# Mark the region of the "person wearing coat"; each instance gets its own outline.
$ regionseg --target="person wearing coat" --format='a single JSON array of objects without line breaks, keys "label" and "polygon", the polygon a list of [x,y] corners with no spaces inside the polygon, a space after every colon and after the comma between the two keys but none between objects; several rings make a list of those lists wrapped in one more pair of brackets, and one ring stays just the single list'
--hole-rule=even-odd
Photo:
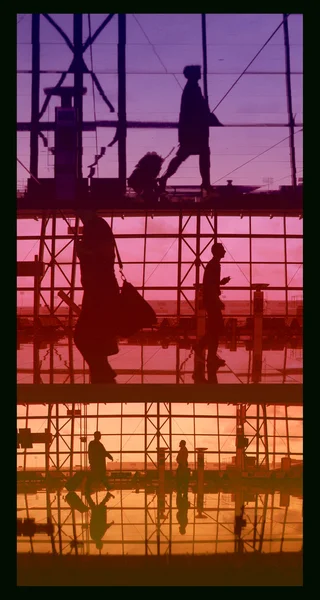
[{"label": "person wearing coat", "polygon": [[168,179],[174,174],[182,163],[191,155],[199,155],[199,165],[202,182],[202,189],[203,195],[209,194],[212,190],[210,183],[210,159],[209,136],[209,126],[222,126],[213,113],[210,112],[207,102],[203,96],[198,82],[201,78],[201,67],[197,65],[185,66],[183,73],[187,80],[185,87],[182,94],[178,131],[180,145],[176,155],[169,164],[166,173],[159,180],[160,193],[164,193]]}]

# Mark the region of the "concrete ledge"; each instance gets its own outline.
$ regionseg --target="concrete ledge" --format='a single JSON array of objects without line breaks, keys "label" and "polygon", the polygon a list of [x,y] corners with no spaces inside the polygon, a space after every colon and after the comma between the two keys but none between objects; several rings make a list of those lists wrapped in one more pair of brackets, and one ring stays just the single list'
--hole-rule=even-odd
[{"label": "concrete ledge", "polygon": [[146,556],[55,556],[44,554],[17,554],[17,586],[172,586],[303,586],[302,563],[302,552],[266,554],[256,553],[236,553],[190,556],[182,555]]}]

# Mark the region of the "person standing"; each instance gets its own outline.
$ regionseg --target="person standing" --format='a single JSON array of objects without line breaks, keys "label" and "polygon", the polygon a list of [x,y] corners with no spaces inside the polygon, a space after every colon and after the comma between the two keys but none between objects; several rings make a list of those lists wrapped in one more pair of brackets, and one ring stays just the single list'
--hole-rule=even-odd
[{"label": "person standing", "polygon": [[188,460],[188,451],[186,445],[186,440],[181,440],[179,444],[180,449],[177,455],[176,460],[178,466],[176,474],[177,490],[178,494],[183,492],[187,492],[188,486],[189,477]]},{"label": "person standing", "polygon": [[183,73],[187,82],[182,94],[178,131],[180,145],[176,155],[169,164],[166,173],[159,178],[159,189],[160,193],[164,193],[168,179],[174,174],[182,163],[191,155],[199,155],[199,165],[202,182],[202,194],[204,197],[211,193],[212,189],[210,185],[210,159],[209,136],[209,126],[222,126],[213,113],[210,112],[206,99],[203,96],[198,82],[201,78],[201,67],[198,65],[189,65],[184,68]]},{"label": "person standing", "polygon": [[[217,355],[219,340],[224,328],[222,312],[224,305],[220,298],[221,293],[220,286],[225,285],[232,279],[228,277],[221,279],[221,267],[220,260],[224,257],[226,252],[224,246],[220,243],[214,243],[211,249],[213,258],[207,263],[204,273],[203,282],[203,301],[207,316],[205,336],[200,340],[196,351],[201,355],[206,345],[208,346],[207,363],[208,383],[217,383],[216,373],[219,366],[225,364],[225,361],[221,360]],[[196,373],[194,377],[196,382]]]},{"label": "person standing", "polygon": [[105,460],[106,456],[109,460],[113,461],[112,455],[105,449],[104,445],[100,442],[101,436],[100,430],[94,433],[94,440],[91,440],[88,447],[88,453],[90,468],[90,473],[86,488],[89,492],[92,482],[103,483],[108,491],[109,485],[106,473],[106,462]]},{"label": "person standing", "polygon": [[118,354],[117,333],[117,312],[119,304],[120,292],[114,270],[115,256],[115,241],[111,228],[103,218],[97,216],[94,211],[83,210],[78,212],[83,224],[83,237],[77,242],[76,251],[80,262],[81,282],[83,289],[83,296],[81,312],[74,331],[74,341],[76,346],[89,366],[91,383],[115,383],[116,374],[108,362],[108,356]]}]

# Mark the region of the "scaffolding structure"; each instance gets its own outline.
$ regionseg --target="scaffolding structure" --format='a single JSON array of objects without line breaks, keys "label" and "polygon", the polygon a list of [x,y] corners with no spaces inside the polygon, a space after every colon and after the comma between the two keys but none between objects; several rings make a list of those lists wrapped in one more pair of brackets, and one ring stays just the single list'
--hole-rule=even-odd
[{"label": "scaffolding structure", "polygon": [[[244,488],[232,485],[223,488],[217,483],[216,490],[206,493],[202,513],[197,508],[197,490],[189,490],[185,535],[179,533],[179,519],[176,493],[168,490],[162,503],[156,489],[141,490],[137,493],[133,490],[123,489],[113,490],[114,499],[107,503],[106,523],[111,524],[103,540],[103,547],[99,553],[90,535],[90,510],[80,513],[68,506],[65,492],[38,490],[36,501],[29,491],[18,493],[19,519],[35,519],[35,524],[47,522],[51,525],[48,531],[18,537],[18,552],[86,555],[97,554],[158,556],[180,554],[213,554],[229,552],[257,552],[261,553],[286,552],[298,552],[302,550],[302,502],[299,487],[279,490],[253,487],[249,484]],[[244,522],[241,529],[235,532],[236,504],[240,494],[244,499]],[[102,491],[95,494],[95,502],[102,501]],[[85,497],[79,492],[78,496],[85,503]]]},{"label": "scaffolding structure", "polygon": [[[237,198],[228,196],[209,207],[200,206],[198,189],[172,189],[172,195],[179,200],[169,207],[146,207],[130,201],[127,208],[110,206],[99,211],[110,223],[119,247],[127,241],[140,242],[139,258],[123,261],[129,275],[135,271],[133,283],[148,301],[155,292],[161,294],[170,293],[176,302],[169,317],[179,324],[187,317],[194,320],[187,343],[182,333],[178,341],[166,340],[167,348],[174,348],[174,357],[167,368],[145,366],[151,359],[148,346],[139,340],[136,345],[140,363],[138,367],[125,366],[125,357],[117,370],[127,384],[137,381],[136,394],[154,377],[171,384],[192,383],[192,344],[200,315],[198,297],[205,264],[209,259],[211,242],[222,241],[228,252],[222,267],[233,271],[233,282],[224,292],[226,300],[240,294],[246,300],[246,309],[225,316],[254,317],[254,285],[263,266],[270,290],[281,298],[281,308],[268,314],[286,319],[295,316],[294,298],[302,296],[302,252],[297,259],[296,244],[302,245],[302,198],[298,194],[295,136],[301,126],[294,118],[292,100],[288,14],[283,14],[280,25],[284,31],[285,71],[288,122],[284,123],[233,123],[226,127],[288,127],[289,137],[291,188],[283,193],[257,195],[255,200],[248,194]],[[282,459],[302,461],[302,400],[293,406],[287,396],[282,406],[268,406],[268,402],[250,404],[243,400],[231,403],[216,401],[213,390],[206,410],[194,400],[184,405],[175,404],[173,390],[168,401],[155,401],[151,398],[136,406],[120,401],[116,404],[109,402],[110,390],[106,389],[105,402],[78,404],[74,396],[61,404],[48,401],[44,391],[42,405],[38,395],[36,407],[30,400],[21,401],[18,408],[18,429],[29,430],[32,435],[40,430],[49,436],[41,453],[27,446],[18,449],[18,467],[26,472],[32,468],[36,456],[46,475],[52,471],[74,473],[77,465],[87,469],[87,438],[99,427],[111,442],[109,450],[119,454],[119,472],[127,471],[127,462],[141,463],[144,471],[158,469],[158,448],[164,448],[168,470],[172,472],[174,463],[173,450],[184,431],[175,430],[176,422],[184,419],[193,426],[187,432],[195,469],[198,444],[208,447],[205,460],[220,472],[229,464],[242,473],[275,471]],[[48,74],[41,67],[40,36],[42,19],[46,20],[57,31],[72,52],[72,60],[55,86],[55,92],[62,90],[67,74],[74,77],[74,107],[77,112],[77,178],[83,181],[83,133],[101,128],[116,128],[118,148],[118,180],[125,191],[128,167],[126,139],[128,130],[159,129],[177,129],[177,122],[126,120],[126,14],[107,15],[97,29],[84,39],[82,14],[73,14],[73,40],[68,36],[49,14],[32,14],[31,120],[17,123],[17,132],[30,132],[29,178],[37,181],[39,176],[39,137],[56,130],[55,121],[40,121],[50,104],[50,95],[40,107],[41,76]],[[27,284],[19,276],[17,292],[33,296],[31,315],[36,329],[42,316],[56,317],[66,335],[62,343],[36,335],[31,338],[32,366],[18,365],[19,384],[27,378],[34,390],[44,383],[51,388],[57,383],[88,384],[88,372],[73,346],[72,331],[76,316],[71,306],[61,317],[62,298],[58,295],[62,290],[72,303],[81,304],[79,265],[73,242],[79,223],[72,207],[65,209],[28,206],[28,194],[18,193],[18,226],[27,221],[34,233],[18,233],[18,245],[27,244],[28,255],[34,249],[35,262],[43,266],[43,271],[36,269]],[[112,19],[117,19],[117,79],[118,87],[117,120],[97,119],[86,121],[83,117],[83,97],[84,75],[88,74],[111,112],[115,110],[103,90],[95,72],[86,65],[83,56]],[[146,527],[143,536],[146,554],[156,542],[158,553],[172,552],[173,501],[171,492],[162,506],[161,517],[153,518],[154,499],[145,494],[143,509],[148,516],[141,526]],[[268,365],[262,362],[262,381],[276,381],[301,387],[301,366],[291,365],[285,343],[282,364],[268,373]],[[252,383],[252,353],[249,349],[246,367],[236,371],[227,365],[226,371],[235,375],[235,383]],[[208,99],[206,14],[201,19],[204,95]],[[67,519],[74,532],[79,524],[72,511],[64,516],[59,493],[57,526]],[[264,534],[257,529],[259,499],[256,494],[253,520],[256,524],[251,542],[258,545]],[[173,271],[170,284],[164,284],[159,274],[162,267]],[[160,241],[167,243],[162,257],[149,259]],[[282,285],[274,285],[272,279],[273,269],[282,270]],[[60,525],[58,529],[59,552],[62,553],[66,538]],[[48,519],[52,519],[52,498],[47,490],[46,497]],[[125,552],[124,520],[121,515],[121,552]],[[205,420],[212,429],[206,436],[198,434]],[[268,494],[264,495],[262,515],[270,508]],[[107,422],[117,424],[117,434],[108,429]],[[271,257],[270,248],[278,252],[277,260]],[[137,444],[127,450],[129,438]],[[218,529],[213,543],[217,552]],[[121,351],[125,351],[129,344],[121,343]],[[249,441],[241,448],[240,438]],[[130,419],[130,432],[124,429]],[[163,231],[170,221],[170,232]],[[284,544],[284,533],[277,543]],[[241,243],[243,256],[237,255]],[[24,510],[28,519],[27,498]],[[52,550],[57,541],[51,538]],[[133,233],[136,224],[140,232]],[[192,543],[195,552],[195,534]]]}]

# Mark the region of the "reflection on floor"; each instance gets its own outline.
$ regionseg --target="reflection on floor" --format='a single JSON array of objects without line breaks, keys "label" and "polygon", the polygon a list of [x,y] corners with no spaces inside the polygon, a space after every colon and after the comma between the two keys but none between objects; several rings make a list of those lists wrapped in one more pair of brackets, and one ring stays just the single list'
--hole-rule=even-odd
[{"label": "reflection on floor", "polygon": [[[217,367],[217,383],[302,383],[302,356],[301,337],[285,340],[263,339],[262,352],[258,360],[253,348],[252,340],[248,335],[248,339],[222,340],[217,353],[223,362]],[[146,339],[141,343],[130,341],[121,343],[119,353],[109,358],[110,362],[117,375],[117,383],[194,383],[193,375],[195,368],[194,340],[187,338],[174,341],[169,338],[156,341]],[[72,338],[63,337],[56,339],[29,338],[22,332],[18,337],[17,361],[18,365],[18,383],[89,383],[89,371],[80,354],[73,344]],[[201,367],[205,375],[205,356]]]},{"label": "reflection on floor", "polygon": [[188,493],[179,493],[171,487],[161,491],[161,486],[147,486],[143,489],[118,489],[93,491],[90,496],[83,491],[70,491],[66,489],[50,491],[43,488],[33,493],[26,490],[18,494],[18,552],[88,555],[143,555],[186,554],[190,555],[249,552],[255,553],[298,552],[302,550],[302,491],[301,481],[294,484],[290,483],[272,487],[260,486],[224,484],[201,493],[197,485],[189,486]]}]

